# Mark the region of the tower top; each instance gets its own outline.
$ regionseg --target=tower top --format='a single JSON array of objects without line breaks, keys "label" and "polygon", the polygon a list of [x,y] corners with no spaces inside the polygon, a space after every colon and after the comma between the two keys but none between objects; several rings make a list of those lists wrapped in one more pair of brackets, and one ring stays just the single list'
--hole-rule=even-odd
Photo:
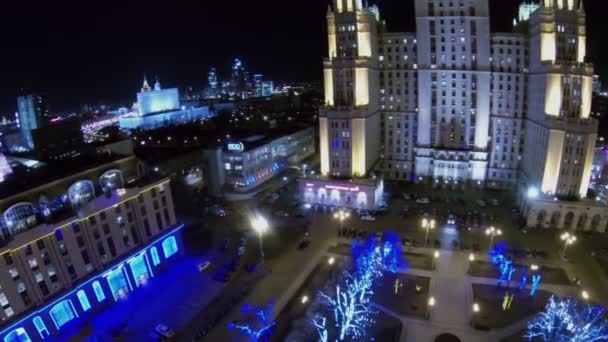
[{"label": "tower top", "polygon": [[157,75],[154,87],[155,92],[156,91],[160,91],[161,89],[161,87],[158,76]]},{"label": "tower top", "polygon": [[147,78],[148,77],[144,74],[143,84],[141,90],[142,92],[146,92],[151,91],[151,87],[149,85]]}]

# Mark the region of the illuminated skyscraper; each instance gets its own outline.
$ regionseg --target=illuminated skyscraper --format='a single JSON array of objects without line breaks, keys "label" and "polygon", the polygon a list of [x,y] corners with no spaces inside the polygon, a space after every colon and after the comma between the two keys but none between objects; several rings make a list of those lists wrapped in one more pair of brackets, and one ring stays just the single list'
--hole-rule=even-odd
[{"label": "illuminated skyscraper", "polygon": [[19,116],[19,123],[27,148],[32,149],[34,148],[34,143],[32,137],[31,131],[40,127],[47,123],[49,119],[49,114],[46,102],[41,96],[35,95],[25,95],[17,97],[17,104]]},{"label": "illuminated skyscraper", "polygon": [[263,96],[263,75],[261,74],[255,74],[253,79],[254,87],[254,94],[256,97],[260,97]]},{"label": "illuminated skyscraper", "polygon": [[578,7],[573,0],[544,0],[539,10],[533,13],[530,19],[529,43],[530,43],[529,106],[527,119],[523,165],[523,173],[529,186],[535,186],[544,194],[571,197],[585,197],[588,190],[597,136],[597,122],[590,118],[593,76],[593,66],[585,63],[586,49],[585,16],[583,9]]},{"label": "illuminated skyscraper", "polygon": [[[324,62],[325,105],[320,112],[319,126],[321,157],[321,173],[327,177],[372,178],[371,170],[378,171],[385,179],[427,182],[437,186],[454,188],[465,186],[518,189],[538,201],[525,204],[523,214],[547,225],[548,210],[562,211],[555,204],[554,198],[583,198],[587,196],[598,123],[589,117],[594,67],[585,63],[586,48],[585,17],[581,2],[573,0],[544,0],[539,4],[526,0],[520,8],[513,32],[503,33],[490,32],[489,0],[452,1],[444,0],[415,0],[416,33],[389,32],[380,17],[378,9],[359,0],[334,0],[327,17],[328,27],[329,57]],[[358,207],[363,201],[351,200],[362,187],[349,184],[329,185],[306,180],[301,189],[305,201],[329,203]],[[566,226],[569,220],[553,216],[553,226]],[[579,226],[583,227],[591,221],[581,214]],[[596,206],[580,201],[589,208]]]},{"label": "illuminated skyscraper", "polygon": [[211,68],[208,73],[208,84],[207,97],[210,98],[215,98],[219,97],[219,86],[216,68]]}]

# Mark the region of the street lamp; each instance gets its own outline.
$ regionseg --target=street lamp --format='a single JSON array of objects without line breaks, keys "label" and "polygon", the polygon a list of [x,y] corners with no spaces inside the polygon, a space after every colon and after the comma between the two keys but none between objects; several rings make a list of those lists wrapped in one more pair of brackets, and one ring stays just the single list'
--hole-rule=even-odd
[{"label": "street lamp", "polygon": [[335,263],[335,259],[334,257],[330,257],[328,260],[328,263],[330,266],[334,264]]},{"label": "street lamp", "polygon": [[584,300],[588,300],[590,297],[589,293],[585,290],[582,290],[581,295],[581,296]]},{"label": "street lamp", "polygon": [[539,267],[538,265],[534,264],[533,263],[530,267],[531,270],[534,271],[538,271]]},{"label": "street lamp", "polygon": [[437,263],[438,258],[439,260],[440,254],[439,250],[435,250],[433,254],[433,268],[436,269]]},{"label": "street lamp", "polygon": [[306,177],[306,170],[308,166],[307,164],[303,164],[302,167],[303,173],[303,177]]},{"label": "street lamp", "polygon": [[566,256],[566,251],[567,247],[575,242],[576,242],[577,238],[576,236],[567,232],[565,232],[560,237],[563,242],[564,240],[564,246],[561,255],[564,260]]},{"label": "street lamp", "polygon": [[433,307],[435,306],[436,302],[435,298],[431,296],[428,300],[428,305],[429,307]]},{"label": "street lamp", "polygon": [[493,246],[494,235],[495,236],[500,236],[502,235],[502,231],[499,229],[494,228],[496,227],[491,226],[485,230],[485,234],[489,236],[490,236],[490,250]]},{"label": "street lamp", "polygon": [[425,248],[428,247],[428,238],[429,230],[431,230],[435,228],[435,221],[434,219],[428,220],[425,217],[422,221],[422,226],[424,230],[425,228]]},{"label": "street lamp", "polygon": [[350,212],[340,209],[338,212],[334,213],[334,218],[340,221],[340,231],[344,230],[343,229],[343,222],[350,217]]},{"label": "street lamp", "polygon": [[473,312],[475,313],[479,313],[480,311],[480,305],[478,303],[474,303],[473,306]]},{"label": "street lamp", "polygon": [[258,233],[260,249],[260,255],[262,268],[264,269],[264,251],[263,246],[262,235],[268,231],[269,229],[269,225],[267,221],[263,216],[257,215],[257,216],[251,219],[251,225],[254,230]]}]

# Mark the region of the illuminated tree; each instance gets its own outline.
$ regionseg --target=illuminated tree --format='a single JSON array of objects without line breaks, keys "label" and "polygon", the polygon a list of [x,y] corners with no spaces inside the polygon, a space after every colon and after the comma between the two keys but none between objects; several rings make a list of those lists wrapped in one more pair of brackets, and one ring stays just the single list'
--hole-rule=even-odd
[{"label": "illuminated tree", "polygon": [[328,333],[326,325],[326,318],[322,316],[318,315],[316,315],[312,322],[313,325],[317,331],[319,335],[319,342],[328,342]]},{"label": "illuminated tree", "polygon": [[354,267],[354,277],[359,279],[366,288],[371,288],[374,281],[382,276],[383,265],[383,261],[380,249],[377,245],[377,240],[374,236],[364,241],[355,241],[352,245],[352,256]]},{"label": "illuminated tree", "polygon": [[528,323],[528,328],[525,338],[531,339],[541,339],[547,342],[595,342],[608,340],[608,323],[605,308],[598,306],[582,304],[570,298],[559,300],[552,296],[549,301],[544,311],[540,313],[537,317]]},{"label": "illuminated tree", "polygon": [[[320,291],[319,294],[333,311],[335,324],[339,334],[339,340],[344,340],[345,337],[350,336],[356,339],[366,334],[366,328],[374,322],[370,317],[375,313],[370,304],[370,300],[373,292],[368,284],[368,280],[356,277],[345,271],[345,286],[336,285],[335,296],[330,296]],[[313,320],[313,325],[317,326]]]},{"label": "illuminated tree", "polygon": [[406,261],[403,260],[403,253],[399,234],[393,231],[388,231],[384,233],[383,239],[382,260],[384,269],[392,273],[396,273],[398,268],[407,268],[408,265]]},{"label": "illuminated tree", "polygon": [[522,270],[520,276],[518,288],[519,290],[523,290],[525,288],[527,281],[527,271],[526,267],[522,267]]},{"label": "illuminated tree", "polygon": [[492,265],[498,266],[503,263],[503,262],[506,258],[506,243],[503,241],[496,243],[493,247],[489,252],[489,255],[492,261]]},{"label": "illuminated tree", "polygon": [[533,275],[532,276],[532,284],[530,292],[530,296],[534,296],[535,295],[541,279],[541,275],[537,274]]},{"label": "illuminated tree", "polygon": [[253,315],[258,321],[254,324],[242,324],[237,322],[233,322],[228,325],[229,328],[243,332],[249,337],[251,341],[268,341],[268,337],[272,334],[272,329],[276,324],[276,322],[271,320],[273,309],[273,304],[271,301],[266,308],[257,308],[247,304],[242,307],[240,314],[246,316]]}]

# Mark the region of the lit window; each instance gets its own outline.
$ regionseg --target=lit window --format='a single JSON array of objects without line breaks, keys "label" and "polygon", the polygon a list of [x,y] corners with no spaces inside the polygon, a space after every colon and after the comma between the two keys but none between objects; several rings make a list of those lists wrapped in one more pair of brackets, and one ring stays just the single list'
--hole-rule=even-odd
[{"label": "lit window", "polygon": [[49,313],[57,329],[59,329],[70,321],[77,317],[77,314],[72,304],[71,300],[65,300],[60,302],[54,306],[50,309]]},{"label": "lit window", "polygon": [[12,331],[4,337],[4,341],[7,342],[11,342],[15,341],[20,342],[31,342],[31,340],[24,328],[20,327]]},{"label": "lit window", "polygon": [[40,316],[36,316],[33,320],[33,322],[41,338],[44,339],[44,338],[49,336],[50,334],[48,330]]},{"label": "lit window", "polygon": [[150,251],[151,251],[152,261],[153,261],[153,265],[156,266],[160,264],[160,261],[157,249],[156,247],[152,247]]},{"label": "lit window", "polygon": [[163,241],[162,244],[163,251],[165,258],[168,258],[177,252],[177,245],[176,240],[174,236],[171,236]]},{"label": "lit window", "polygon": [[83,311],[88,311],[91,307],[88,299],[84,290],[80,290],[77,292],[77,296],[83,309]]},{"label": "lit window", "polygon": [[99,282],[98,281],[94,281],[92,286],[96,296],[96,298],[98,302],[103,302],[101,301],[105,300],[105,295],[101,286]]}]

